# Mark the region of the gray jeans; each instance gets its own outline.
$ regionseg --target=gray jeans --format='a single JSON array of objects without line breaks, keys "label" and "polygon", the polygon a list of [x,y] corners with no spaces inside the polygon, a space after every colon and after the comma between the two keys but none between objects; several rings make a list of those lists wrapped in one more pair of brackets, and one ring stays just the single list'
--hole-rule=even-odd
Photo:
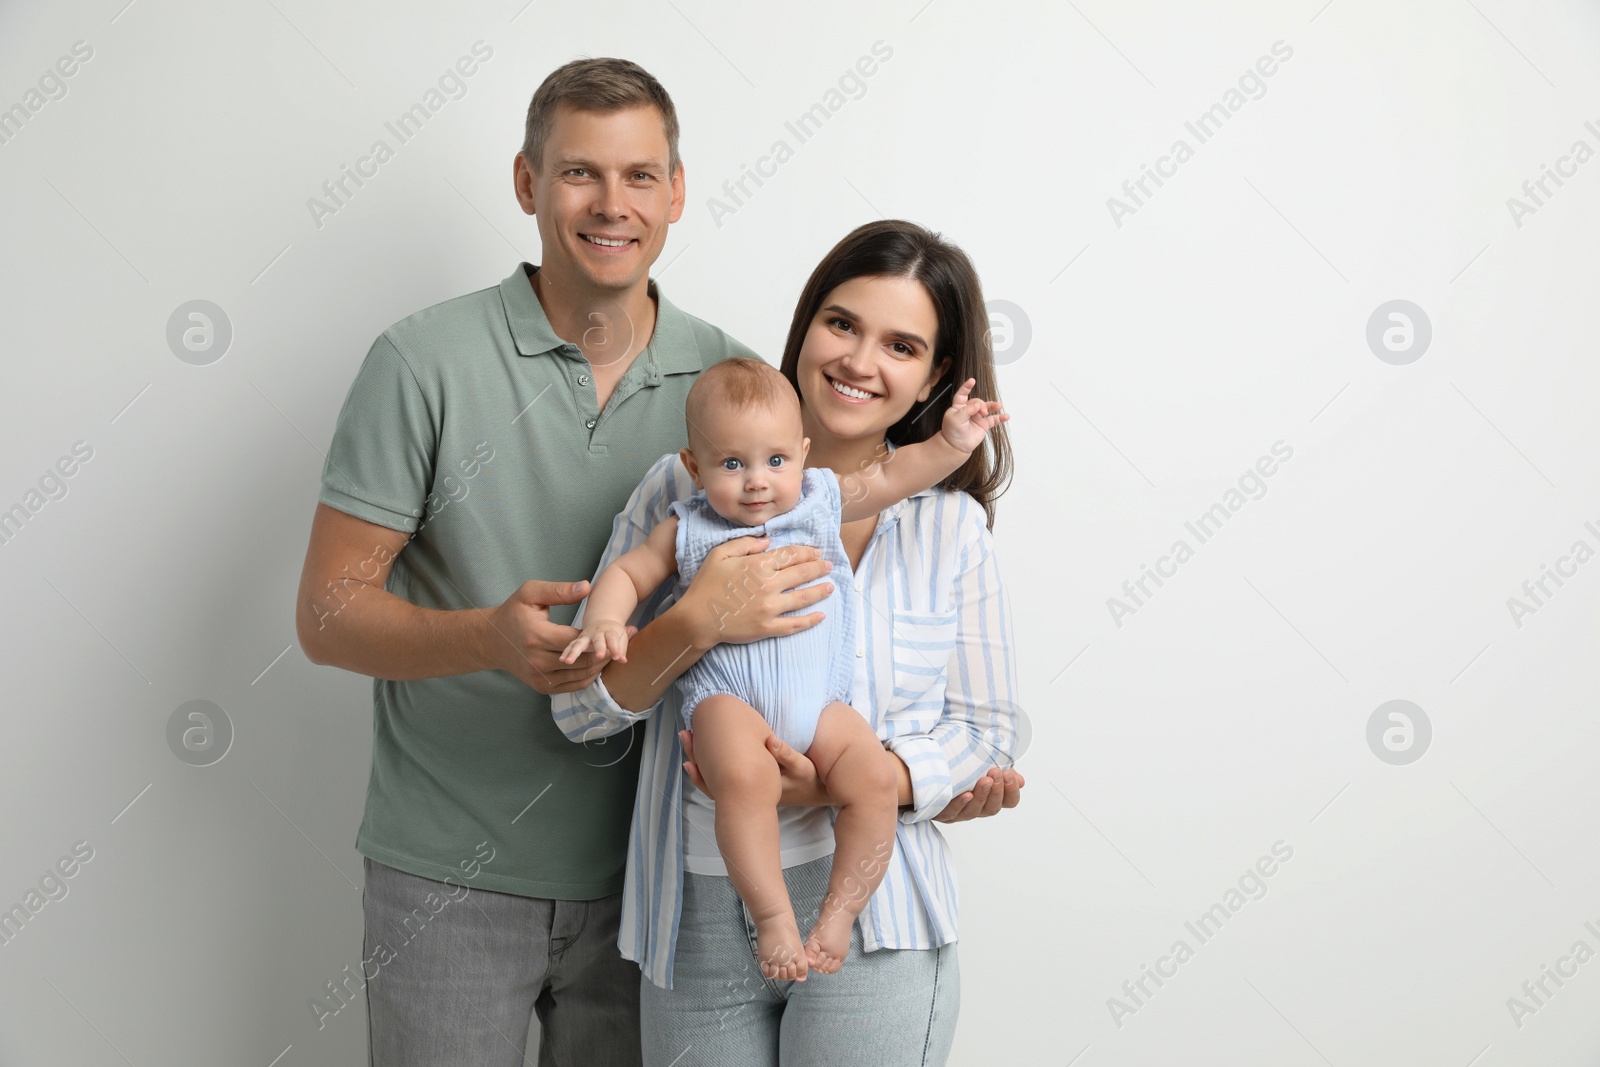
[{"label": "gray jeans", "polygon": [[[728,877],[685,873],[681,917],[670,992],[641,977],[641,1021],[645,1064],[655,1067],[944,1067],[951,1047],[959,1008],[960,986],[956,944],[925,950],[882,949],[863,954],[859,922],[853,929],[849,954],[840,972],[830,975],[812,972],[804,983],[768,981],[758,969],[754,923]],[[818,913],[831,868],[831,856],[783,870],[802,938]]]},{"label": "gray jeans", "polygon": [[523,1067],[531,1015],[536,1012],[541,1026],[537,1067],[639,1067],[641,1060],[638,1015],[639,968],[621,956],[617,946],[622,894],[589,901],[550,900],[447,885],[364,858],[365,959],[379,972],[367,982],[370,1062],[375,1067]]}]

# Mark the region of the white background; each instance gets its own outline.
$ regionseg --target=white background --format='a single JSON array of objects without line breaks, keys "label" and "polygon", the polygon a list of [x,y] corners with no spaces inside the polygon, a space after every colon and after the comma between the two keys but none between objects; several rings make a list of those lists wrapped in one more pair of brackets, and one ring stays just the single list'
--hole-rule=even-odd
[{"label": "white background", "polygon": [[[952,828],[962,883],[962,1008],[953,1064],[1551,1065],[1593,1063],[1600,1048],[1600,962],[1591,961],[1519,1020],[1506,1001],[1600,927],[1595,659],[1600,562],[1588,561],[1518,624],[1506,602],[1580,540],[1600,549],[1594,298],[1600,162],[1589,162],[1518,224],[1506,201],[1600,125],[1595,7],[1500,0],[983,4],[968,0],[732,6],[693,0],[626,4],[197,2],[103,0],[0,7],[0,108],[14,105],[79,40],[94,54],[0,151],[1,510],[19,502],[78,440],[94,455],[0,550],[5,621],[0,908],[17,903],[78,840],[95,855],[0,953],[0,1063],[302,1066],[365,1063],[360,1003],[318,1028],[307,1001],[361,955],[360,860],[353,847],[369,770],[369,682],[307,662],[294,642],[292,605],[326,446],[349,381],[375,335],[418,308],[496,283],[540,245],[512,197],[511,168],[530,94],[548,70],[578,55],[626,55],[658,75],[680,109],[690,202],[655,271],[673,301],[775,359],[805,275],[849,228],[884,214],[930,225],[972,254],[990,297],[1023,308],[1032,341],[1011,326],[1000,379],[1019,465],[995,527],[1017,623],[1023,700],[1035,727],[1024,804],[999,818]],[[494,56],[337,214],[316,225],[306,203],[480,39]],[[708,203],[881,40],[893,56],[735,213],[717,219]],[[194,298],[223,307],[235,334],[225,357],[205,367],[179,361],[165,341],[168,316]],[[168,749],[168,718],[196,698],[224,708],[235,737],[220,763],[190,767]],[[1366,342],[1368,317],[1395,298],[1424,309],[1433,342],[1407,366],[1380,361]],[[1433,733],[1422,759],[1392,766],[1368,747],[1367,720],[1394,698],[1422,707]],[[1280,840],[1294,853],[1205,945],[1185,929]],[[1184,530],[1281,440],[1294,453],[1205,545]],[[1293,54],[1205,144],[1185,129],[1281,40]],[[1106,203],[1181,137],[1195,155],[1118,225]],[[1132,614],[1115,620],[1107,602],[1182,537],[1197,551]],[[1108,1002],[1182,938],[1195,954],[1129,1015]]]}]

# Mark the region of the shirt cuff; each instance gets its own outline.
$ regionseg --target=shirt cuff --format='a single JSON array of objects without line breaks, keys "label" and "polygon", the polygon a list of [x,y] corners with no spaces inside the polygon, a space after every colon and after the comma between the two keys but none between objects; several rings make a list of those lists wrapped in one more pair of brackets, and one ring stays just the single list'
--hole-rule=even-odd
[{"label": "shirt cuff", "polygon": [[352,516],[398,532],[415,534],[420,528],[420,520],[414,515],[407,515],[393,508],[371,502],[328,484],[324,484],[319,493],[319,502]]},{"label": "shirt cuff", "polygon": [[886,747],[903,761],[910,772],[913,796],[912,809],[898,814],[901,823],[912,823],[932,819],[948,805],[953,795],[949,763],[940,744],[932,738],[924,735],[910,735],[888,741]]},{"label": "shirt cuff", "polygon": [[571,693],[556,694],[551,697],[551,710],[557,725],[572,742],[583,743],[613,734],[648,717],[661,707],[661,699],[641,711],[635,712],[624,709],[616,702],[604,685],[603,677],[599,676],[585,689]]}]

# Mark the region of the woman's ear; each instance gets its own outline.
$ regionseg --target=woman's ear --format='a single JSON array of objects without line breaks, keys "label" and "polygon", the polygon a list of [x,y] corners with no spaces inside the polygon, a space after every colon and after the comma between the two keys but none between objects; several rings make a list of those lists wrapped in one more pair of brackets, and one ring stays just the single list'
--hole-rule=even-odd
[{"label": "woman's ear", "polygon": [[947,357],[938,362],[930,374],[928,381],[919,392],[917,396],[917,402],[925,402],[931,394],[934,387],[949,369],[952,361]]}]

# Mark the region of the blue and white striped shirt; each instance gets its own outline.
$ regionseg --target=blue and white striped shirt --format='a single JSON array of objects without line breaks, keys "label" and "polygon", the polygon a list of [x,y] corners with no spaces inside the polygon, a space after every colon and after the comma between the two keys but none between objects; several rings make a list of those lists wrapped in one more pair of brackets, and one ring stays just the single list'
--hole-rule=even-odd
[{"label": "blue and white striped shirt", "polygon": [[[914,803],[900,815],[895,848],[885,877],[860,918],[864,949],[930,949],[957,940],[958,891],[952,853],[932,818],[993,766],[1009,767],[1017,754],[1025,718],[1015,702],[1016,681],[1009,608],[984,510],[967,493],[930,489],[884,509],[854,576],[834,572],[827,577],[839,587],[852,586],[857,599],[857,676],[851,701],[910,770]],[[647,719],[627,859],[619,947],[656,985],[670,990],[682,893],[684,787],[676,685],[651,707],[636,713],[620,708],[598,677],[587,689],[550,698],[555,722],[568,738],[581,744],[617,733]],[[675,501],[694,495],[694,483],[676,454],[668,454],[653,465],[615,521],[600,569],[643,542]],[[670,605],[676,580],[670,579],[640,605],[631,622],[641,627]]]}]

